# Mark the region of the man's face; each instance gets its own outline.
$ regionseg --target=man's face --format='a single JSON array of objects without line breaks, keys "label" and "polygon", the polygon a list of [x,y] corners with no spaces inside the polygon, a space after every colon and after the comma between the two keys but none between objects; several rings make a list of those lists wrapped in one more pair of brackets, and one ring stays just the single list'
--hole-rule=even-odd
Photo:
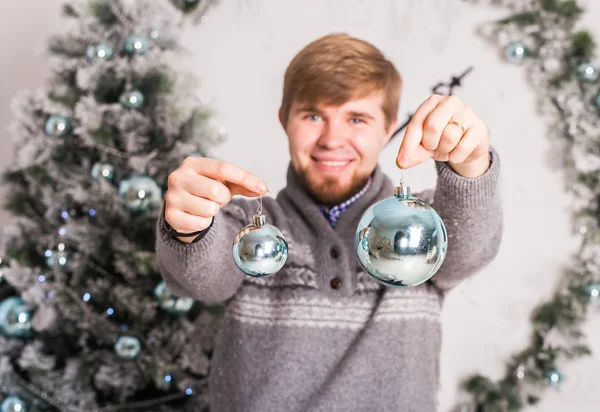
[{"label": "man's face", "polygon": [[386,130],[385,123],[385,116],[382,109],[383,92],[377,92],[365,97],[350,100],[340,106],[331,106],[323,104],[309,105],[293,102],[290,109],[287,124],[282,123],[289,139],[289,146],[292,164],[305,189],[319,202],[328,205],[339,204],[359,191],[365,184],[377,164],[379,153],[391,137],[396,127],[395,120]]}]

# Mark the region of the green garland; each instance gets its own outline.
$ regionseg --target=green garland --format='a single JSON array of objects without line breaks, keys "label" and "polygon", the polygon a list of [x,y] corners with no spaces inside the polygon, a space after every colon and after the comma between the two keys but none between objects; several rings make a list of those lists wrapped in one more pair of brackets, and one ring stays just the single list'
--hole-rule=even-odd
[{"label": "green garland", "polygon": [[575,0],[490,0],[493,4],[510,8],[513,14],[501,20],[482,26],[480,34],[504,50],[505,58],[512,63],[524,65],[530,81],[538,92],[538,102],[543,113],[554,120],[548,130],[555,143],[562,146],[566,188],[581,205],[574,212],[574,219],[581,235],[581,245],[570,268],[566,270],[552,298],[538,306],[532,313],[531,320],[533,329],[529,345],[511,357],[507,363],[504,377],[497,381],[481,375],[472,376],[463,381],[462,388],[470,395],[468,403],[458,406],[457,410],[483,412],[518,411],[529,405],[538,403],[545,389],[561,385],[563,378],[561,368],[565,362],[591,353],[581,329],[591,305],[600,303],[600,90],[598,83],[599,73],[593,62],[596,46],[592,35],[586,31],[576,31],[577,24],[584,11]]}]

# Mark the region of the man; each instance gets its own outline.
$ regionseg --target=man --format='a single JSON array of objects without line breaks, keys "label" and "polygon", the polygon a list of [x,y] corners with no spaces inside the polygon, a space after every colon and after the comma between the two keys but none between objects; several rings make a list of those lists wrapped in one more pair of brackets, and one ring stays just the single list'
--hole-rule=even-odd
[{"label": "man", "polygon": [[237,232],[251,221],[256,209],[256,201],[231,196],[257,197],[268,192],[263,180],[231,164],[204,158],[188,158],[170,175],[164,214],[158,226],[157,259],[166,284],[176,294],[207,302],[228,301],[226,315],[216,339],[210,381],[212,409],[216,412],[266,412],[407,411],[429,412],[436,411],[441,338],[440,311],[445,292],[483,267],[496,255],[501,236],[502,220],[498,186],[499,160],[496,152],[490,149],[487,128],[471,109],[454,97],[431,96],[418,109],[407,128],[397,159],[397,166],[408,169],[433,157],[438,175],[437,189],[417,195],[433,205],[446,224],[449,240],[448,252],[442,267],[431,280],[414,288],[387,288],[375,282],[360,269],[353,247],[355,229],[362,213],[377,200],[393,195],[393,185],[378,166],[378,155],[394,133],[402,79],[394,67],[373,45],[347,35],[335,34],[319,39],[302,49],[287,68],[279,117],[288,137],[291,158],[286,186],[275,198],[265,197],[263,209],[269,223],[280,228],[290,243],[288,259],[282,270],[273,276],[258,279],[245,276],[234,264],[230,249]]}]

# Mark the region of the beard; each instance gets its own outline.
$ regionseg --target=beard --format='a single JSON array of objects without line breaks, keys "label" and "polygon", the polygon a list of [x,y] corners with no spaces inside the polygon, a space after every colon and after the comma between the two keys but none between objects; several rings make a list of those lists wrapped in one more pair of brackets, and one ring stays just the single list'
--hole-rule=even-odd
[{"label": "beard", "polygon": [[338,180],[328,179],[318,181],[305,169],[303,170],[297,170],[296,173],[302,186],[306,190],[310,197],[318,203],[329,207],[337,205],[350,198],[364,188],[369,179],[370,174],[361,175],[356,172],[353,174],[350,185],[345,186],[341,186]]}]

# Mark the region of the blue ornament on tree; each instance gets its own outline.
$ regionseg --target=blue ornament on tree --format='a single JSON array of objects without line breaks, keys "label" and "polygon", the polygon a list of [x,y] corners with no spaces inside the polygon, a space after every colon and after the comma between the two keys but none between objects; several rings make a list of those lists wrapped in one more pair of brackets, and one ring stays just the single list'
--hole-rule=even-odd
[{"label": "blue ornament on tree", "polygon": [[259,213],[253,217],[253,223],[245,227],[239,232],[234,240],[232,253],[234,261],[238,268],[247,275],[253,277],[263,277],[275,274],[281,269],[287,260],[288,252],[288,245],[287,241],[279,229],[266,223],[266,216]]},{"label": "blue ornament on tree", "polygon": [[5,398],[0,409],[1,412],[27,412],[27,405],[22,399],[17,396],[12,395]]},{"label": "blue ornament on tree", "polygon": [[147,53],[149,49],[149,42],[147,38],[143,36],[137,35],[130,35],[125,39],[125,43],[124,48],[125,52],[132,55],[134,54],[139,55],[143,55]]},{"label": "blue ornament on tree", "polygon": [[599,72],[597,68],[589,62],[581,63],[577,68],[577,74],[579,78],[583,81],[589,82],[591,83],[597,81],[599,77]]},{"label": "blue ornament on tree", "polygon": [[114,178],[114,167],[109,164],[99,163],[95,163],[92,168],[91,173],[92,178],[96,181],[99,181],[99,179],[104,179],[110,182],[112,182]]},{"label": "blue ornament on tree", "polygon": [[523,62],[529,53],[527,46],[523,42],[519,41],[515,41],[510,43],[505,49],[505,57],[509,62],[518,64]]},{"label": "blue ornament on tree", "polygon": [[133,109],[139,109],[143,107],[144,103],[144,97],[142,93],[138,90],[132,89],[134,90],[129,90],[122,93],[119,99],[121,105],[126,108]]},{"label": "blue ornament on tree", "polygon": [[132,360],[136,358],[140,355],[141,351],[141,344],[138,338],[131,336],[121,336],[115,344],[114,349],[118,357],[124,360]]},{"label": "blue ornament on tree", "polygon": [[163,310],[170,313],[182,315],[185,314],[190,310],[194,303],[194,300],[190,298],[180,298],[174,295],[167,287],[163,280],[154,288],[154,294]]},{"label": "blue ornament on tree", "polygon": [[600,283],[592,283],[585,288],[585,292],[589,299],[589,303],[592,304],[600,304]]},{"label": "blue ornament on tree", "polygon": [[2,284],[4,280],[4,273],[3,271],[6,266],[6,264],[2,257],[0,257],[0,284]]},{"label": "blue ornament on tree", "polygon": [[88,59],[95,61],[104,60],[108,60],[112,59],[114,52],[112,47],[104,43],[97,44],[88,46],[86,53]]},{"label": "blue ornament on tree", "polygon": [[360,218],[355,235],[355,249],[360,264],[366,273],[378,282],[386,286],[398,287],[415,286],[427,281],[437,272],[445,257],[447,250],[447,232],[442,220],[433,208],[422,200],[412,196],[409,186],[397,186],[394,195],[379,201],[368,208]]},{"label": "blue ornament on tree", "polygon": [[129,178],[121,180],[119,184],[118,191],[119,196],[123,199],[128,210],[135,213],[143,213],[157,206],[161,202],[162,192],[160,188],[152,178],[144,175],[135,175]]},{"label": "blue ornament on tree", "polygon": [[66,249],[66,245],[62,242],[57,245],[56,249],[52,250],[49,249],[45,251],[46,262],[48,267],[52,269],[56,267],[63,267],[67,265],[69,257]]},{"label": "blue ornament on tree", "polygon": [[56,114],[50,116],[47,120],[45,124],[45,131],[49,136],[56,137],[64,137],[70,135],[72,131],[72,124],[69,118],[65,116]]},{"label": "blue ornament on tree", "polygon": [[560,371],[556,370],[553,370],[546,374],[546,377],[548,385],[548,386],[557,387],[561,385],[563,380],[563,377]]},{"label": "blue ornament on tree", "polygon": [[32,336],[31,321],[31,312],[29,308],[21,298],[16,296],[8,297],[0,303],[0,331],[6,336],[24,338]]}]

